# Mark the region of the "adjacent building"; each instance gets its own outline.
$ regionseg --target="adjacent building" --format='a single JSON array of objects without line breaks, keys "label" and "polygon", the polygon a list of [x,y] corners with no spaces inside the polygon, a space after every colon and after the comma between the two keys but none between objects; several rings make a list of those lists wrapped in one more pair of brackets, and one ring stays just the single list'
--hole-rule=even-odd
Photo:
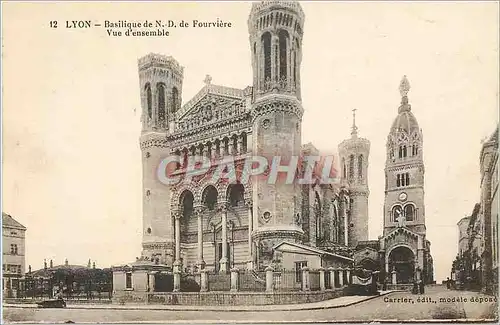
[{"label": "adjacent building", "polygon": [[398,109],[398,113],[390,129],[387,140],[386,151],[384,217],[384,228],[382,236],[377,240],[372,240],[358,243],[354,258],[357,265],[369,269],[379,269],[391,285],[407,285],[419,280],[429,283],[433,283],[433,261],[430,251],[430,243],[426,237],[426,219],[424,194],[423,134],[413,113],[408,98],[410,87],[408,79],[404,76],[400,84],[401,103]]},{"label": "adjacent building", "polygon": [[496,131],[483,143],[480,154],[480,202],[476,204],[470,217],[461,219],[458,224],[460,236],[459,241],[459,250],[457,256],[452,265],[451,275],[453,280],[457,280],[461,287],[468,288],[479,288],[488,294],[498,292],[498,171],[498,125]]},{"label": "adjacent building", "polygon": [[498,126],[488,140],[484,142],[480,154],[481,189],[480,202],[481,207],[480,214],[482,218],[483,244],[483,251],[481,255],[483,286],[483,290],[488,293],[492,293],[498,290],[498,171]]},{"label": "adjacent building", "polygon": [[3,262],[3,270],[2,274],[3,292],[4,297],[16,297],[19,286],[20,279],[22,279],[25,273],[25,234],[27,229],[10,215],[2,212],[2,232]]}]

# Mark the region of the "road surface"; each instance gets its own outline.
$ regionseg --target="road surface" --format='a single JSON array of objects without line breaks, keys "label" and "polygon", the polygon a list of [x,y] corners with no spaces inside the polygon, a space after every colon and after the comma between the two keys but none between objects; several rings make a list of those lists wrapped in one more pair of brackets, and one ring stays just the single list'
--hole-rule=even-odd
[{"label": "road surface", "polygon": [[298,322],[368,321],[391,321],[445,319],[484,319],[493,320],[498,319],[496,298],[473,292],[447,290],[444,286],[428,287],[425,295],[414,295],[404,292],[397,292],[349,306],[330,309],[291,311],[284,312],[272,311],[238,312],[192,311],[139,310],[74,309],[4,308],[4,323],[23,322],[29,323],[38,322],[63,323],[67,321],[78,323],[90,322],[123,323],[141,322],[146,323],[176,322],[187,323],[199,322],[208,323],[222,323],[281,322],[285,323]]}]

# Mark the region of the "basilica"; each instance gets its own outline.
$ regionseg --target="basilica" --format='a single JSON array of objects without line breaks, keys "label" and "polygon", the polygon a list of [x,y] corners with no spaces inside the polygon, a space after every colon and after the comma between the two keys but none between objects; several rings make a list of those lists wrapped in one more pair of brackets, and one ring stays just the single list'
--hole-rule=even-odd
[{"label": "basilica", "polygon": [[368,240],[368,204],[369,192],[367,172],[371,142],[359,136],[354,117],[351,135],[338,145],[339,182],[332,184],[317,182],[310,184],[272,184],[256,177],[249,182],[234,182],[214,181],[210,174],[194,178],[188,183],[166,185],[158,180],[157,170],[163,158],[173,155],[180,158],[173,173],[179,175],[186,173],[188,157],[201,156],[208,158],[215,169],[220,157],[232,155],[238,168],[248,156],[293,156],[322,154],[311,143],[303,144],[301,136],[302,118],[307,109],[302,106],[301,77],[302,46],[305,16],[299,2],[266,1],[252,5],[248,23],[253,79],[248,87],[240,89],[214,84],[208,75],[204,87],[192,98],[182,105],[183,67],[173,57],[157,54],[148,54],[138,60],[142,113],[140,142],[143,172],[143,223],[142,260],[182,271],[208,269],[218,272],[226,272],[231,268],[260,270],[271,264],[281,268],[294,268],[307,265],[310,254],[331,258],[320,263],[336,263],[383,271],[391,283],[408,283],[419,277],[432,282],[432,261],[429,242],[426,238],[424,194],[424,172],[422,134],[408,100],[409,83],[405,76],[400,86],[401,104],[395,106],[396,117],[387,137],[387,158],[385,172],[384,233],[376,240]]}]

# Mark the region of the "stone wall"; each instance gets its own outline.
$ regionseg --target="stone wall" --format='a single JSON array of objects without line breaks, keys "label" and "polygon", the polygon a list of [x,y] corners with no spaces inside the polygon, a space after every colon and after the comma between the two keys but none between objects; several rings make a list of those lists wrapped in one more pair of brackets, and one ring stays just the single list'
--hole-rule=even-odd
[{"label": "stone wall", "polygon": [[218,305],[270,305],[299,304],[317,302],[343,296],[343,289],[336,289],[334,290],[303,292],[277,292],[273,293],[257,292],[208,292],[192,293],[188,292],[156,293],[148,293],[128,292],[124,295],[114,296],[113,301],[120,304],[133,303],[187,305],[197,306]]}]

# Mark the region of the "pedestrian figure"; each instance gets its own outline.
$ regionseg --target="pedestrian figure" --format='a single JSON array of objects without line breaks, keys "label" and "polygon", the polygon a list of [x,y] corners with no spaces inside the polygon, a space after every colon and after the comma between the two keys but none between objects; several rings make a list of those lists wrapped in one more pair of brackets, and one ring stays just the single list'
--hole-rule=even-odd
[{"label": "pedestrian figure", "polygon": [[448,276],[446,282],[447,289],[450,289],[451,288],[451,284],[450,279]]},{"label": "pedestrian figure", "polygon": [[417,281],[415,281],[413,282],[413,286],[412,293],[414,294],[418,294],[419,292],[418,284]]},{"label": "pedestrian figure", "polygon": [[424,294],[424,284],[422,280],[420,280],[419,283],[419,292],[420,294]]}]

